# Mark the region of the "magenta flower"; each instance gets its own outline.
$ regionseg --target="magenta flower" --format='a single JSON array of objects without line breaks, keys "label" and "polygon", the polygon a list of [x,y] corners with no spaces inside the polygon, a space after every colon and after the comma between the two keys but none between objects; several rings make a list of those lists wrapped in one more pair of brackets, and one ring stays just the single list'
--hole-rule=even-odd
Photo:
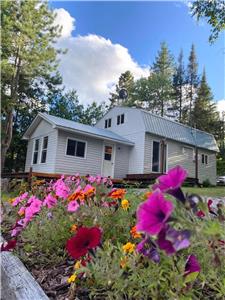
[{"label": "magenta flower", "polygon": [[1,244],[1,252],[4,251],[9,251],[13,250],[16,246],[17,241],[15,239],[11,239],[13,240],[10,240]]},{"label": "magenta flower", "polygon": [[147,201],[146,201],[140,205],[137,211],[137,221],[138,219],[137,227],[137,231],[143,231],[150,234],[151,235],[157,235],[161,230],[164,226],[171,214],[174,208],[173,203],[169,201],[166,200],[161,192],[162,191],[157,190],[151,194]]},{"label": "magenta flower", "polygon": [[70,192],[70,191],[69,187],[65,184],[63,179],[64,179],[63,175],[59,180],[57,180],[53,186],[53,190],[55,191],[56,195],[57,196],[62,198],[65,199],[67,198]]},{"label": "magenta flower", "polygon": [[74,201],[70,201],[68,205],[67,210],[70,212],[75,212],[79,207],[79,205],[77,201],[75,199]]},{"label": "magenta flower", "polygon": [[54,207],[57,203],[57,199],[50,194],[48,194],[44,200],[43,203],[43,205],[49,207],[47,208],[51,208]]},{"label": "magenta flower", "polygon": [[193,255],[193,254],[189,256],[186,263],[185,267],[185,271],[184,275],[186,276],[190,274],[191,273],[197,272],[199,273],[201,269],[200,265],[195,255]]},{"label": "magenta flower", "polygon": [[190,246],[190,242],[189,240],[190,236],[190,232],[187,230],[178,231],[169,226],[165,226],[159,233],[157,243],[160,249],[166,251],[167,255],[171,255],[182,249],[186,248]]},{"label": "magenta flower", "polygon": [[143,239],[137,246],[137,248],[136,248],[139,253],[142,254],[150,259],[156,263],[159,263],[160,261],[160,257],[158,252],[156,248],[156,246],[151,240],[148,236],[147,238]]},{"label": "magenta flower", "polygon": [[32,197],[28,200],[28,204],[31,204],[26,208],[25,213],[25,219],[31,219],[33,216],[34,215],[40,211],[42,205],[42,201],[37,198],[33,196],[34,197]]},{"label": "magenta flower", "polygon": [[26,192],[24,193],[18,197],[16,197],[12,203],[12,206],[16,206],[28,197],[28,192]]},{"label": "magenta flower", "polygon": [[187,176],[187,171],[180,166],[176,166],[176,167],[168,171],[168,174],[160,176],[157,180],[158,182],[152,186],[153,190],[159,188],[162,192],[166,192],[172,195],[178,199],[183,202],[185,202],[185,198],[183,193],[180,188]]}]

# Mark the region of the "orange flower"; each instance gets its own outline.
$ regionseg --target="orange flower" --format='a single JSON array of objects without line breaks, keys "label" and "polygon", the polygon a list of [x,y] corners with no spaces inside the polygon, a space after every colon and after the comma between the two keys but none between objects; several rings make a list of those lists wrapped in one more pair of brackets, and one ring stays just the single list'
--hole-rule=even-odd
[{"label": "orange flower", "polygon": [[85,194],[84,193],[82,190],[77,190],[79,191],[76,191],[68,197],[68,200],[71,201],[77,200],[84,201]]},{"label": "orange flower", "polygon": [[144,199],[147,199],[151,196],[152,192],[150,190],[148,193],[147,191],[144,195]]},{"label": "orange flower", "polygon": [[96,191],[96,188],[90,185],[87,185],[84,189],[84,194],[86,197],[90,197],[94,195]]},{"label": "orange flower", "polygon": [[133,226],[130,231],[131,235],[134,239],[139,238],[141,238],[141,234],[137,232],[136,226]]},{"label": "orange flower", "polygon": [[108,196],[111,198],[116,199],[122,199],[126,193],[126,190],[124,189],[117,189],[112,191],[111,191]]},{"label": "orange flower", "polygon": [[76,231],[78,227],[76,224],[73,224],[70,229],[71,234],[72,233],[76,232]]},{"label": "orange flower", "polygon": [[123,269],[127,267],[128,258],[125,256],[126,257],[121,257],[120,262],[120,267],[123,268]]}]

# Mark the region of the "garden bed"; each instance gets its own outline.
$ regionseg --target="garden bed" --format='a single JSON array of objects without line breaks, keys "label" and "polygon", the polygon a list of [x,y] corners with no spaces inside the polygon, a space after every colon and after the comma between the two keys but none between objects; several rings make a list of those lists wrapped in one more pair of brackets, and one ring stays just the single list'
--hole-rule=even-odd
[{"label": "garden bed", "polygon": [[158,183],[144,192],[138,190],[112,189],[110,180],[98,176],[81,177],[77,175],[73,177],[63,178],[53,182],[37,181],[28,192],[23,189],[18,197],[3,201],[4,212],[2,225],[4,237],[9,242],[2,250],[13,250],[23,262],[44,290],[49,299],[61,300],[65,299],[74,300],[101,299],[132,300],[141,299],[145,300],[158,299],[223,299],[225,292],[225,252],[224,201],[209,199],[203,199],[199,196],[183,193],[181,187],[186,175],[186,171],[178,167],[172,170],[165,176],[160,177]]}]

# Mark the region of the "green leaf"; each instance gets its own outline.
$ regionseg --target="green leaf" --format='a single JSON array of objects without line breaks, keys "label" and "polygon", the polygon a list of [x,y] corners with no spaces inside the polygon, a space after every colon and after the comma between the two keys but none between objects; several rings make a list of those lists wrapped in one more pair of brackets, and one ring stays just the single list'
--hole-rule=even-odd
[{"label": "green leaf", "polygon": [[184,282],[186,283],[194,281],[197,277],[199,273],[200,272],[193,272],[189,274],[185,277],[185,278]]}]

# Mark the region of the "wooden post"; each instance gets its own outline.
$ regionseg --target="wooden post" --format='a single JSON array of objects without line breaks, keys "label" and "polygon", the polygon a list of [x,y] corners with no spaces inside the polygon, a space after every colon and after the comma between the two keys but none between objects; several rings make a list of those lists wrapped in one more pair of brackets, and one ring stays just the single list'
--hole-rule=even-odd
[{"label": "wooden post", "polygon": [[165,156],[165,141],[163,140],[162,139],[160,144],[161,154],[161,160],[160,169],[160,173],[163,174],[164,172]]},{"label": "wooden post", "polygon": [[199,185],[198,174],[198,149],[196,145],[195,150],[195,181],[196,185]]},{"label": "wooden post", "polygon": [[28,178],[28,183],[30,189],[32,186],[32,168],[31,166],[29,171]]}]

